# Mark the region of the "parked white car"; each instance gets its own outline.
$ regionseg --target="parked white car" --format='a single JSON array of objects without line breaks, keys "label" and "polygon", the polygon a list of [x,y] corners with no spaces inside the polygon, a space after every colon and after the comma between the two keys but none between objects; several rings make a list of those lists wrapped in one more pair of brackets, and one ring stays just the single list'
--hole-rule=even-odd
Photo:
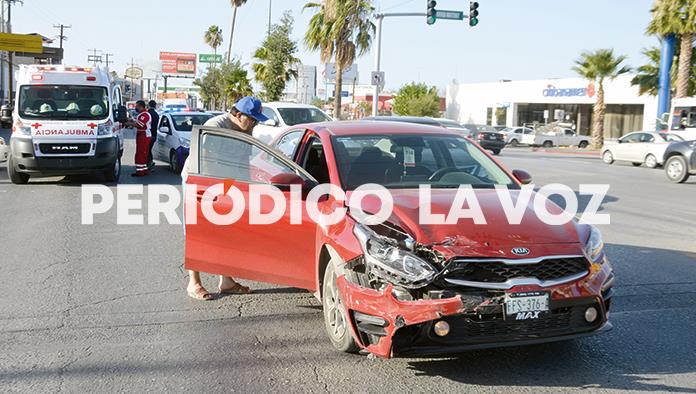
[{"label": "parked white car", "polygon": [[192,129],[196,125],[202,125],[214,115],[204,112],[164,112],[160,114],[160,120],[157,130],[157,139],[153,148],[153,158],[165,162],[169,164],[169,168],[172,172],[179,173],[189,153],[190,142]]},{"label": "parked white car", "polygon": [[253,131],[253,136],[261,141],[265,143],[270,143],[276,136],[289,127],[299,124],[331,121],[332,118],[315,106],[302,104],[277,102],[263,103],[262,113],[269,118],[266,122],[261,123],[256,126]]},{"label": "parked white car", "polygon": [[525,145],[530,145],[534,144],[535,133],[533,129],[525,127],[512,127],[502,130],[501,132],[506,135],[506,143],[512,146]]},{"label": "parked white car", "polygon": [[0,138],[0,162],[4,162],[8,160],[9,152],[9,148],[5,141],[1,136]]},{"label": "parked white car", "polygon": [[644,164],[651,169],[664,164],[663,156],[666,149],[670,143],[684,141],[681,137],[672,133],[662,133],[651,131],[639,131],[630,133],[617,140],[611,141],[606,141],[602,149],[602,159],[607,164],[611,164],[615,161],[626,161],[631,162],[635,167]]},{"label": "parked white car", "polygon": [[539,133],[535,134],[533,146],[551,147],[556,146],[576,146],[580,148],[585,148],[590,144],[591,138],[588,136],[577,135],[572,129],[567,128],[563,128],[551,133]]}]

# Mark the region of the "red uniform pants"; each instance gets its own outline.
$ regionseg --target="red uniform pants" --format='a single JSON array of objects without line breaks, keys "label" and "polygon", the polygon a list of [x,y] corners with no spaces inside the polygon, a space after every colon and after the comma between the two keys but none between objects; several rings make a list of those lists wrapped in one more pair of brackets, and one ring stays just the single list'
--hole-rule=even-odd
[{"label": "red uniform pants", "polygon": [[137,174],[146,174],[148,171],[148,158],[150,138],[144,133],[138,132],[136,138],[136,142],[135,165]]}]

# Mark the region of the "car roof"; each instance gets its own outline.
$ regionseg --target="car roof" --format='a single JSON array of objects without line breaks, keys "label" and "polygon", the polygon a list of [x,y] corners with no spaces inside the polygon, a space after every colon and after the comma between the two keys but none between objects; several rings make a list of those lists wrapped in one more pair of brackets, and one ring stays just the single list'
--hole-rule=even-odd
[{"label": "car roof", "polygon": [[185,111],[163,111],[162,114],[165,115],[206,115],[213,116],[213,114],[206,112]]},{"label": "car roof", "polygon": [[461,133],[449,130],[443,127],[404,122],[364,120],[359,120],[355,121],[322,122],[293,126],[293,128],[306,128],[318,132],[325,132],[331,135],[338,136],[363,135],[386,134],[432,134],[461,136]]},{"label": "car roof", "polygon": [[370,117],[363,118],[364,120],[377,121],[385,121],[398,122],[413,123],[440,126],[440,123],[435,120],[431,118],[424,117],[408,116],[372,116]]},{"label": "car roof", "polygon": [[276,108],[311,108],[316,109],[317,107],[309,104],[305,104],[288,102],[268,102],[262,104],[263,107]]}]

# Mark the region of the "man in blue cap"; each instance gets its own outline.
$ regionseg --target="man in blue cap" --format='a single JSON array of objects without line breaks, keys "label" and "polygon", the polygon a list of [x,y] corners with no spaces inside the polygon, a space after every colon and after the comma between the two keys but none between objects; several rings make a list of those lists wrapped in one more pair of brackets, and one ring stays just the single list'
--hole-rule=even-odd
[{"label": "man in blue cap", "polygon": [[[209,127],[224,128],[242,132],[251,135],[254,128],[259,122],[263,122],[269,119],[262,112],[262,102],[257,98],[250,96],[246,96],[236,102],[232,108],[228,113],[219,115],[208,120],[204,125]],[[190,297],[200,300],[210,300],[214,297],[203,287],[199,272],[195,271],[189,271],[189,282],[187,288],[187,292]],[[247,294],[251,292],[249,288],[238,283],[232,277],[220,276],[219,288],[220,294]],[[185,185],[188,174],[189,159],[188,158],[181,172],[182,178],[182,193],[185,201],[185,196],[183,185]]]}]

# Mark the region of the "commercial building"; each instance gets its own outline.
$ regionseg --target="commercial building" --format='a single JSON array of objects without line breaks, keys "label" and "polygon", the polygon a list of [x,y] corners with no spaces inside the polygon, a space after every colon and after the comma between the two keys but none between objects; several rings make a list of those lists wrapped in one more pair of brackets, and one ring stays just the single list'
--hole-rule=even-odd
[{"label": "commercial building", "polygon": [[[580,78],[560,78],[554,79],[516,81],[503,80],[498,82],[484,83],[454,83],[447,86],[446,99],[446,117],[465,123],[514,126],[551,123],[557,121],[573,124],[580,134],[589,134],[592,122],[593,106],[597,97],[597,85]],[[606,138],[616,138],[632,131],[654,129],[657,115],[657,98],[649,95],[638,95],[638,86],[632,86],[630,82],[634,75],[623,75],[613,80],[606,80],[604,84],[606,111],[604,126]]]}]

